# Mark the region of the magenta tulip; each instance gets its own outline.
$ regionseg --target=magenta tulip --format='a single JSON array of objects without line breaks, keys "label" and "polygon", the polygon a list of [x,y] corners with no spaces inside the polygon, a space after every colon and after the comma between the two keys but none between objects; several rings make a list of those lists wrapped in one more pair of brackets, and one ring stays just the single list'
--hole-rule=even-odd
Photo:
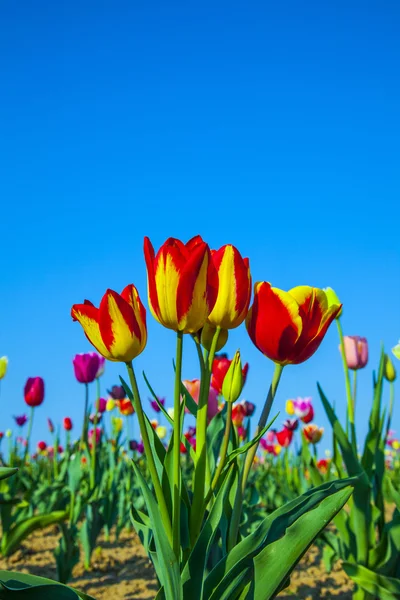
[{"label": "magenta tulip", "polygon": [[78,382],[86,384],[93,382],[97,375],[99,369],[100,357],[95,351],[90,353],[84,353],[78,354],[74,357],[73,362],[75,376]]},{"label": "magenta tulip", "polygon": [[42,404],[44,397],[44,380],[40,377],[32,377],[27,379],[24,389],[24,396],[26,404],[31,407],[36,407]]}]

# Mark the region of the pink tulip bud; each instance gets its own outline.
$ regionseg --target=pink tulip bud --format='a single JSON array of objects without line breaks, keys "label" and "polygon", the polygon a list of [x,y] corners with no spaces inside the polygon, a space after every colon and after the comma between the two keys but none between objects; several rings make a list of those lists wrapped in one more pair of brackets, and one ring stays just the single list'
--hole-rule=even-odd
[{"label": "pink tulip bud", "polygon": [[[357,336],[344,336],[344,344],[345,356],[348,368],[353,370],[357,370],[366,366],[368,361],[368,344],[367,339]],[[341,350],[340,346],[338,350]]]}]

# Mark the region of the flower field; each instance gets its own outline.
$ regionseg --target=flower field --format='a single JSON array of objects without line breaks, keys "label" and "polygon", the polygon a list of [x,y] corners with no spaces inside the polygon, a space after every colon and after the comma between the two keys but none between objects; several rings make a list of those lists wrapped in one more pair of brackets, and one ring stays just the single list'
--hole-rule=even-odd
[{"label": "flower field", "polygon": [[[39,375],[21,382],[27,412],[14,416],[15,428],[1,432],[0,507],[1,531],[0,600],[63,600],[122,598],[169,600],[268,600],[274,598],[351,598],[355,600],[400,599],[400,445],[392,419],[395,400],[396,363],[400,358],[400,345],[381,350],[379,363],[375,367],[370,396],[362,400],[362,415],[368,427],[365,439],[357,430],[356,419],[360,406],[357,383],[369,361],[368,339],[345,335],[346,309],[333,289],[303,285],[284,291],[263,280],[253,285],[249,260],[231,243],[214,250],[199,235],[186,242],[169,237],[156,252],[149,238],[144,239],[144,259],[147,271],[147,303],[132,283],[119,293],[107,288],[102,298],[75,303],[71,308],[71,327],[81,328],[94,350],[72,358],[74,373],[82,400],[82,421],[77,423],[67,413],[60,424],[48,420],[48,436],[33,446],[36,408],[46,402],[46,382]],[[282,378],[296,378],[295,372],[318,351],[329,328],[337,328],[338,357],[343,366],[343,394],[340,401],[346,408],[346,418],[340,421],[336,404],[325,395],[323,380],[318,383],[318,396],[286,399],[286,415],[277,415],[275,404]],[[148,313],[176,339],[176,355],[170,370],[174,385],[173,401],[165,400],[159,381],[151,381],[136,369],[136,358],[144,352],[151,357],[152,340],[148,334]],[[245,399],[248,378],[258,376],[238,350],[230,357],[224,350],[231,330],[238,329],[275,368],[261,407]],[[182,358],[189,347],[198,357],[198,378],[182,379]],[[108,360],[120,364],[120,378],[108,390],[102,383]],[[8,357],[0,358],[1,400],[7,406]],[[321,413],[325,414],[330,428],[318,425]],[[319,451],[322,439],[329,451]]]}]

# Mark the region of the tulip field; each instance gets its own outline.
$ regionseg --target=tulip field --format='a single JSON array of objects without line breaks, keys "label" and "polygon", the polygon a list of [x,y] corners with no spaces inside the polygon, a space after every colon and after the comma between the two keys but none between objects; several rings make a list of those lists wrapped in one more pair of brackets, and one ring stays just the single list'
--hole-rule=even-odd
[{"label": "tulip field", "polygon": [[[249,261],[231,243],[214,250],[198,235],[186,243],[171,237],[156,251],[148,237],[144,241],[144,260],[147,271],[147,295],[129,283],[120,293],[107,288],[102,297],[76,302],[71,308],[71,324],[93,345],[93,351],[74,356],[72,366],[82,407],[79,422],[67,413],[60,423],[48,420],[48,434],[36,444],[34,411],[46,401],[46,381],[37,374],[20,383],[27,410],[14,416],[14,428],[1,432],[0,503],[1,537],[0,600],[87,600],[149,598],[160,600],[267,600],[278,598],[400,599],[400,442],[393,419],[397,363],[400,359],[400,344],[381,350],[368,397],[358,398],[357,383],[369,361],[368,340],[347,334],[346,309],[333,289],[301,285],[284,292],[264,280],[253,285]],[[281,378],[292,378],[319,349],[329,328],[337,330],[337,356],[343,367],[342,398],[329,399],[320,380],[313,397],[285,398],[285,415],[276,411]],[[143,353],[151,360],[152,342],[146,319],[154,319],[176,340],[176,354],[170,370],[175,389],[172,400],[164,398],[159,381],[151,381],[136,368],[136,358]],[[238,351],[229,356],[225,348],[230,331],[237,328],[275,368],[261,406],[246,399],[246,382],[251,377],[265,381]],[[186,381],[182,376],[183,355],[188,347],[197,354],[198,378]],[[7,374],[13,356],[0,358],[1,401],[4,412],[8,406]],[[121,377],[111,386],[102,385],[108,360],[118,363]],[[365,421],[366,437],[357,430],[356,417]],[[338,402],[345,408],[346,418],[339,418]],[[330,427],[319,425],[323,413]]]}]

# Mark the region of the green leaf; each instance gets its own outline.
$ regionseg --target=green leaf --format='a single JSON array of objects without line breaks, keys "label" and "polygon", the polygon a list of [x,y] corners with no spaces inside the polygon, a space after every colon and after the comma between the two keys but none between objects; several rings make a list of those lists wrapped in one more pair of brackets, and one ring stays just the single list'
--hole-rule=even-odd
[{"label": "green leaf", "polygon": [[353,491],[351,485],[322,500],[318,507],[305,513],[286,529],[283,537],[268,545],[254,558],[255,596],[261,600],[268,600],[275,597],[295,566],[318,535],[341,509],[350,497]]},{"label": "green leaf", "polygon": [[169,423],[172,427],[174,422],[163,405],[161,403],[158,398],[147,377],[144,371],[142,373],[145,381],[150,392],[153,398],[157,403],[161,411],[164,415]]},{"label": "green leaf", "polygon": [[185,598],[189,598],[192,600],[200,600],[202,596],[204,581],[204,574],[206,569],[207,561],[211,548],[219,527],[223,514],[225,500],[229,490],[232,477],[232,468],[216,496],[216,498],[212,508],[203,526],[199,536],[192,550],[182,573],[183,593]]},{"label": "green leaf", "polygon": [[166,600],[178,600],[182,598],[182,587],[178,562],[166,534],[164,526],[161,519],[158,505],[137,465],[132,461],[133,467],[141,488],[144,497],[151,522],[157,551],[157,556],[160,567],[157,571],[157,575],[164,589]]},{"label": "green leaf", "polygon": [[3,556],[9,556],[18,549],[22,541],[30,535],[34,531],[62,521],[67,519],[68,515],[67,511],[55,511],[45,515],[39,515],[27,518],[18,523],[7,532],[7,534],[4,534],[1,542],[1,549]]},{"label": "green leaf", "polygon": [[18,468],[14,468],[0,467],[0,480],[6,479],[11,476],[15,474],[18,470]]},{"label": "green leaf", "polygon": [[277,415],[258,433],[255,437],[245,444],[239,447],[234,450],[227,456],[225,468],[230,465],[232,461],[236,459],[237,456],[246,452],[259,441],[275,421],[279,415],[277,412]]},{"label": "green leaf", "polygon": [[[0,571],[0,582],[8,588],[13,588],[16,590],[7,592],[4,588],[0,591],[0,600],[17,600],[26,598],[30,600],[77,600],[79,597],[82,600],[95,600],[92,596],[46,578],[23,573],[4,571]],[[22,589],[28,586],[36,593],[31,592],[25,591]],[[68,592],[69,596],[60,595]],[[50,588],[49,595],[47,593],[47,588]]]},{"label": "green leaf", "polygon": [[367,592],[371,594],[380,600],[400,600],[400,580],[396,578],[388,577],[381,575],[370,570],[365,567],[346,562],[343,563],[343,568],[348,576],[358,585]]}]

